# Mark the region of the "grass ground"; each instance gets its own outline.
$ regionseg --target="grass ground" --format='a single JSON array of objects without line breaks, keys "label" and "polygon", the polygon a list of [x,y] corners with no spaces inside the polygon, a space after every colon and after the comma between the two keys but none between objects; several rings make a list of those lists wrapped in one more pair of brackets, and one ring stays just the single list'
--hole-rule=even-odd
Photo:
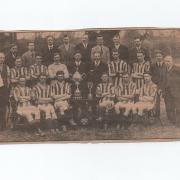
[{"label": "grass ground", "polygon": [[78,127],[75,129],[70,129],[66,132],[63,132],[59,134],[54,135],[50,134],[48,134],[43,137],[38,136],[31,132],[27,132],[20,130],[6,130],[1,132],[0,135],[0,142],[4,143],[7,142],[36,142],[57,141],[83,141],[88,142],[86,141],[101,140],[146,140],[153,139],[151,140],[158,139],[176,139],[180,138],[180,127],[177,127],[168,123],[164,118],[162,126],[160,123],[157,123],[153,124],[146,127],[140,125],[134,124],[131,125],[128,130],[122,129],[118,130],[114,127],[110,127],[106,130],[100,129],[102,128],[84,127]]}]

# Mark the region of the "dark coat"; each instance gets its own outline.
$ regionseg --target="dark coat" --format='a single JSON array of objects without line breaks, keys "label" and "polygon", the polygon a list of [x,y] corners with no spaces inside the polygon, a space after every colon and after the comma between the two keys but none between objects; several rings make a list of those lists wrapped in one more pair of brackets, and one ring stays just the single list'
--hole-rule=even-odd
[{"label": "dark coat", "polygon": [[83,44],[84,43],[80,43],[76,45],[75,50],[81,51],[80,52],[82,56],[82,61],[86,63],[91,63],[91,54],[92,44],[91,46],[88,42],[86,49]]},{"label": "dark coat", "polygon": [[73,44],[69,44],[69,48],[67,51],[64,44],[63,44],[59,46],[58,49],[60,51],[63,63],[67,65],[67,66],[71,64],[73,62],[73,58],[75,51],[75,46]]},{"label": "dark coat", "polygon": [[11,52],[10,52],[6,54],[5,59],[5,64],[9,66],[9,68],[11,68],[15,66],[15,62],[17,55],[16,53],[14,56],[13,56]]},{"label": "dark coat", "polygon": [[105,64],[102,62],[100,62],[99,66],[96,67],[94,63],[92,63],[90,64],[89,69],[88,80],[94,82],[92,83],[99,84],[97,83],[101,82],[101,77],[104,72],[108,73],[108,68],[107,64]]},{"label": "dark coat", "polygon": [[[81,63],[78,67],[74,61],[73,63],[72,63],[68,66],[68,70],[71,76],[73,76],[73,75],[77,70],[83,77],[82,76],[83,80],[80,83],[79,88],[84,99],[85,97],[86,99],[88,92],[87,83],[86,79],[87,80],[88,71],[88,67],[86,63],[82,62]],[[73,95],[76,89],[76,86],[74,81],[71,78],[71,85],[72,83],[71,90],[72,88],[72,93]]]},{"label": "dark coat", "polygon": [[[129,51],[127,47],[121,44],[120,45],[118,49],[119,54],[120,54],[119,58],[127,62],[127,61],[129,57]],[[114,44],[110,49],[110,52],[112,58],[112,49],[116,49],[115,48]]]},{"label": "dark coat", "polygon": [[151,64],[151,69],[150,67],[152,76],[152,80],[156,85],[157,83],[158,88],[160,86],[162,79],[162,72],[164,68],[164,67],[165,66],[163,62],[162,65],[158,65],[158,63],[156,62]]},{"label": "dark coat", "polygon": [[49,50],[48,46],[46,46],[42,49],[43,63],[44,65],[48,66],[54,62],[54,53],[57,52],[58,52],[58,50],[56,46],[53,46],[52,50]]},{"label": "dark coat", "polygon": [[[161,86],[162,90],[168,90],[175,99],[180,100],[180,72],[180,67],[174,65],[169,72],[165,66],[164,67],[162,70],[162,77]],[[180,103],[180,102],[179,100],[179,105]]]}]

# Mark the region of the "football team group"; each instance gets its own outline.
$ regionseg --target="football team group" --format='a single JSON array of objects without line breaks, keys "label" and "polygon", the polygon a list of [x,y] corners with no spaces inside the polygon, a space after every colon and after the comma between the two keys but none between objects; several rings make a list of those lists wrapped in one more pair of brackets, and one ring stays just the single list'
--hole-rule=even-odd
[{"label": "football team group", "polygon": [[168,54],[164,55],[160,49],[155,49],[153,62],[148,50],[143,47],[141,37],[134,37],[134,48],[129,48],[121,44],[121,40],[119,34],[115,34],[112,39],[112,47],[105,46],[103,35],[97,34],[95,45],[90,44],[88,34],[84,32],[81,42],[75,45],[71,43],[69,35],[64,35],[62,45],[55,45],[53,36],[48,36],[45,47],[40,51],[36,51],[37,44],[32,41],[27,43],[28,51],[20,55],[18,52],[18,44],[12,44],[7,54],[0,52],[0,111],[1,115],[0,120],[1,131],[9,127],[14,128],[22,124],[27,127],[34,129],[36,134],[44,136],[48,132],[55,134],[79,126],[91,126],[107,128],[115,125],[117,129],[125,128],[126,129],[134,122],[139,122],[145,125],[153,118],[156,122],[160,120],[160,99],[164,98],[168,118],[171,123],[178,124],[179,102],[178,72],[180,72],[179,68],[174,64],[172,55]]}]

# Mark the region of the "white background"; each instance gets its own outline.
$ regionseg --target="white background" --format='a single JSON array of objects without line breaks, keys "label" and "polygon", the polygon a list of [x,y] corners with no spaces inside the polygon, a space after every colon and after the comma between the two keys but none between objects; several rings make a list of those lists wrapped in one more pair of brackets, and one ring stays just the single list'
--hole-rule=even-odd
[{"label": "white background", "polygon": [[[127,180],[153,180],[157,179],[170,180],[180,180],[179,168],[180,164],[180,142],[175,142],[157,143],[133,143],[111,144],[45,144],[39,145],[35,144],[23,145],[0,145],[0,180],[54,180],[58,179],[65,180]],[[0,30],[15,30],[46,29],[57,30],[62,29],[102,27],[135,27],[139,26],[144,27],[180,27],[180,3],[176,0],[167,1],[157,0],[151,0],[147,1],[143,0],[109,0],[111,1],[85,0],[53,0],[45,1],[31,0],[27,1],[19,0],[14,1],[10,0],[5,0],[0,2]]]}]

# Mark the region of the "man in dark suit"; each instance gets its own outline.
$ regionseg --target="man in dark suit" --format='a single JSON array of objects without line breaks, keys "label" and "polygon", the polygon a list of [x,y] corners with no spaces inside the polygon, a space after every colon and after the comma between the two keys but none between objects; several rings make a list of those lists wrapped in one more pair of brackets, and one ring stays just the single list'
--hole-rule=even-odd
[{"label": "man in dark suit", "polygon": [[58,48],[61,54],[62,59],[63,63],[67,65],[67,66],[73,62],[73,56],[75,52],[75,47],[74,45],[70,43],[70,39],[69,39],[68,35],[64,35],[63,42],[63,44],[58,47],[60,48]]},{"label": "man in dark suit", "polygon": [[82,56],[82,61],[89,64],[91,61],[91,53],[92,45],[89,44],[88,34],[84,34],[82,38],[82,42],[78,44],[77,45],[75,48],[77,50],[79,50]]},{"label": "man in dark suit", "polygon": [[89,81],[93,82],[93,86],[92,90],[94,96],[95,95],[95,91],[96,87],[101,81],[101,77],[104,72],[108,73],[108,65],[102,62],[101,59],[101,54],[98,50],[97,52],[94,52],[93,58],[93,62],[91,64],[89,69],[88,80]]},{"label": "man in dark suit", "polygon": [[[80,52],[78,51],[76,51],[74,55],[74,62],[73,62],[68,66],[68,70],[70,74],[72,80],[75,73],[79,73],[79,75],[80,75],[82,79],[80,83],[80,86],[79,87],[82,94],[82,97],[85,98],[86,98],[87,94],[87,82],[86,84],[88,69],[88,65],[84,62],[82,60],[82,56]],[[75,86],[73,86],[72,89],[73,92],[75,90]],[[74,82],[73,83],[74,85]]]},{"label": "man in dark suit", "polygon": [[119,58],[122,60],[126,61],[126,63],[129,57],[129,53],[128,48],[120,43],[120,38],[119,34],[116,34],[113,38],[113,45],[110,49],[111,56],[112,58],[112,51],[113,49],[117,49],[119,53]]},{"label": "man in dark suit", "polygon": [[43,64],[47,66],[48,66],[54,62],[54,53],[57,52],[58,52],[58,50],[54,43],[54,38],[52,36],[48,36],[47,39],[47,45],[42,49],[43,59]]},{"label": "man in dark suit", "polygon": [[165,65],[162,71],[162,75],[161,90],[162,88],[165,103],[167,115],[170,122],[174,124],[180,123],[180,77],[180,67],[175,65],[171,56],[167,56],[163,59],[166,66]]},{"label": "man in dark suit", "polygon": [[164,62],[163,56],[161,50],[155,50],[155,62],[151,63],[151,68],[152,80],[157,86],[158,91],[157,98],[157,109],[156,114],[159,119],[160,117],[160,97],[161,89],[160,85],[161,87],[162,76],[162,72],[165,65]]},{"label": "man in dark suit", "polygon": [[9,52],[6,54],[5,59],[5,64],[9,66],[9,68],[11,68],[15,66],[15,61],[18,54],[18,48],[16,44],[11,44]]},{"label": "man in dark suit", "polygon": [[4,63],[5,59],[5,57],[4,53],[0,52],[0,130],[4,130],[5,126],[6,126],[7,110],[8,103],[9,99],[9,76],[10,72],[8,71],[10,71],[8,66]]},{"label": "man in dark suit", "polygon": [[137,52],[144,52],[145,57],[145,61],[150,61],[150,57],[149,52],[148,50],[142,47],[142,42],[140,37],[135,37],[134,39],[134,43],[135,47],[131,49],[130,48],[129,57],[129,64],[131,65],[135,62],[137,62]]}]

